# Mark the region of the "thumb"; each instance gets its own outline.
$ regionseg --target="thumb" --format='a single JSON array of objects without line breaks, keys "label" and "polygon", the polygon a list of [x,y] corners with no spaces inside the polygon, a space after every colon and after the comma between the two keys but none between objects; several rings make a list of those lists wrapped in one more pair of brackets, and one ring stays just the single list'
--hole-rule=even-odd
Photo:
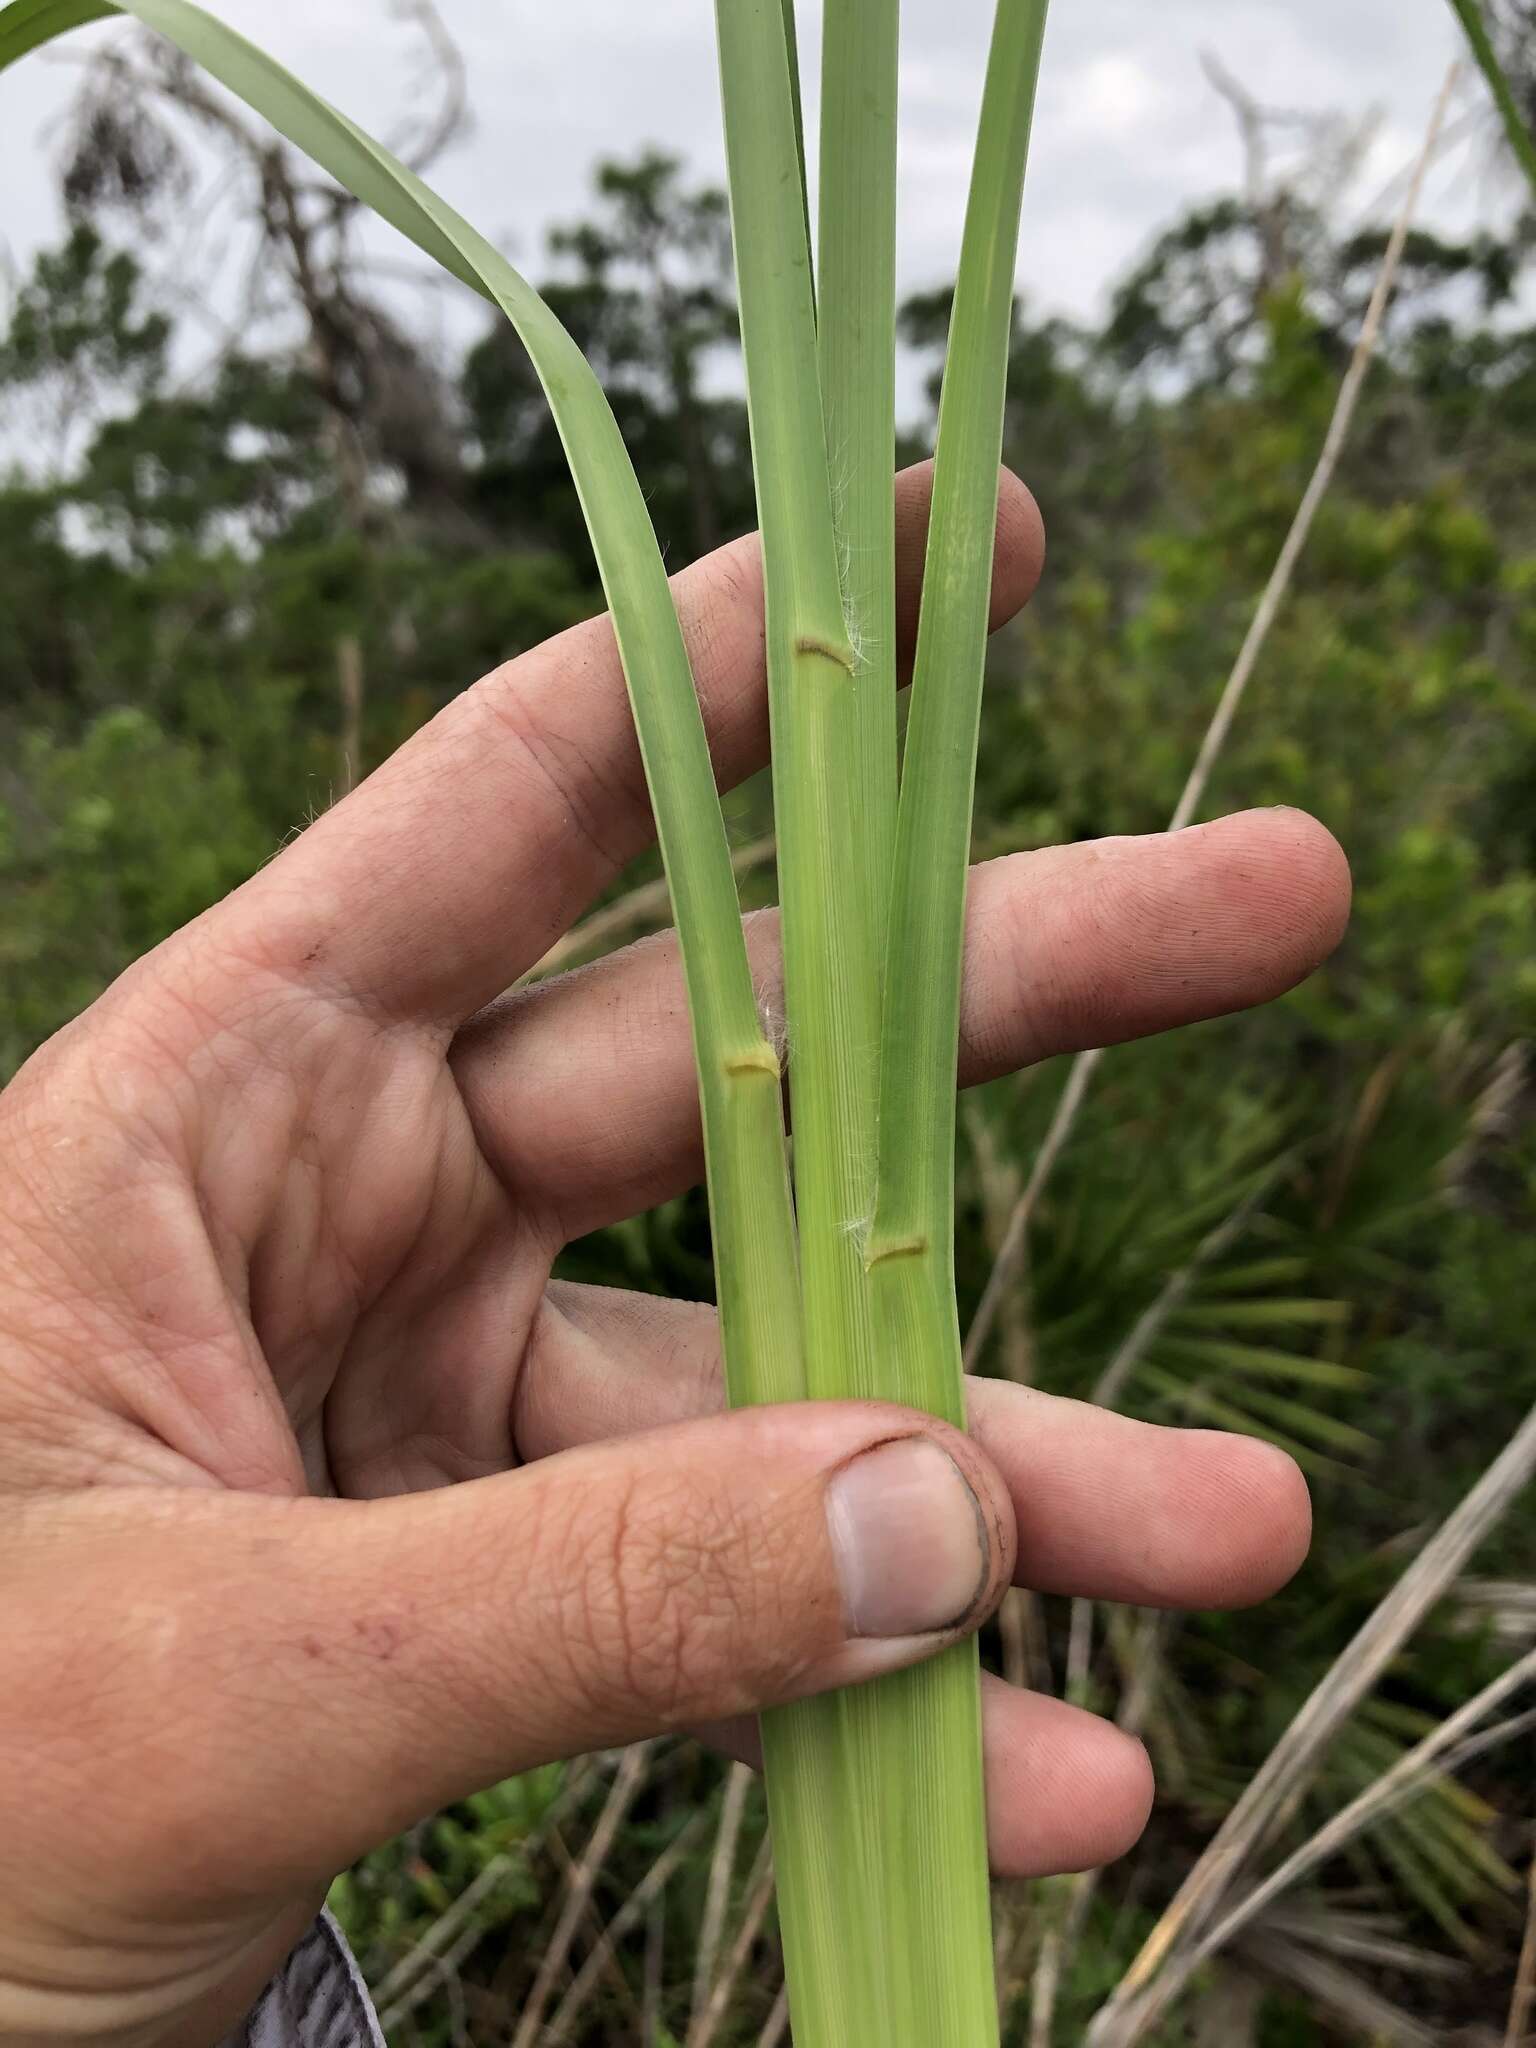
[{"label": "thumb", "polygon": [[[1011,1579],[1014,1517],[1005,1483],[972,1440],[915,1412],[876,1404],[825,1403],[738,1412],[564,1453],[504,1476],[377,1503],[101,1490],[63,1503],[32,1502],[0,1568],[0,1606],[26,1618],[20,1686],[0,1708],[0,1782],[21,1756],[32,1784],[66,1784],[130,1758],[142,1801],[113,1802],[114,1862],[150,1884],[165,1908],[206,1905],[235,1882],[242,1896],[314,1883],[435,1807],[539,1762],[741,1714],[914,1663],[981,1623]],[[15,1812],[21,1789],[0,1784],[0,1804]]]}]

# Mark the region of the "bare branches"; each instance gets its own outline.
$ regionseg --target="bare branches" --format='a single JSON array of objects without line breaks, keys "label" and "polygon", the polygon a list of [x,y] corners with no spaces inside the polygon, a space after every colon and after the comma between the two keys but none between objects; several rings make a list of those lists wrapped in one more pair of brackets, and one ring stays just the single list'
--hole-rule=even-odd
[{"label": "bare branches", "polygon": [[1244,189],[1250,208],[1259,208],[1269,195],[1269,180],[1262,108],[1214,51],[1206,50],[1200,53],[1199,61],[1209,83],[1232,110],[1238,129],[1244,156]]},{"label": "bare branches", "polygon": [[423,175],[443,152],[466,132],[470,116],[466,65],[458,44],[432,0],[394,0],[390,12],[417,29],[426,46],[429,62],[436,69],[439,89],[438,104],[418,125],[414,135],[408,126],[398,131],[389,146],[411,170]]},{"label": "bare branches", "polygon": [[[469,524],[457,487],[463,459],[454,398],[423,350],[389,311],[351,226],[359,202],[341,186],[312,174],[297,151],[248,120],[241,106],[162,37],[146,35],[108,45],[88,66],[76,107],[62,186],[69,206],[88,215],[114,206],[131,208],[151,225],[163,195],[186,189],[207,145],[221,168],[217,198],[201,210],[221,212],[220,251],[250,248],[241,308],[204,373],[251,344],[254,331],[273,320],[288,343],[295,314],[304,323],[303,365],[323,406],[344,519],[355,530],[400,522],[394,481],[404,479],[406,504],[421,507],[436,526]],[[469,115],[463,60],[432,0],[396,0],[395,12],[424,39],[428,62],[417,76],[441,85],[409,143],[411,161],[421,169],[462,131]],[[189,258],[185,249],[170,265],[176,290],[187,293]],[[192,302],[218,299],[205,276]],[[227,195],[234,192],[235,232],[231,235]]]},{"label": "bare branches", "polygon": [[[1206,50],[1199,59],[1208,82],[1232,110],[1244,153],[1246,201],[1261,238],[1262,260],[1255,287],[1258,298],[1281,283],[1296,260],[1295,225],[1298,214],[1342,192],[1354,180],[1379,127],[1379,115],[1370,111],[1362,118],[1343,117],[1337,113],[1279,108],[1264,104],[1213,51]],[[1276,145],[1284,138],[1292,142],[1282,169],[1274,168]]]},{"label": "bare branches", "polygon": [[[1168,831],[1183,830],[1199,807],[1265,643],[1287,593],[1318,510],[1333,480],[1379,339],[1382,322],[1429,164],[1432,160],[1458,73],[1453,65],[1433,109],[1427,133],[1383,256],[1357,343],[1341,384],[1319,457],[1268,580],[1169,823]],[[1023,1253],[1033,1212],[1072,1130],[1103,1050],[1094,1049],[1076,1055],[1024,1192],[1015,1209],[967,1337],[965,1359],[967,1369],[975,1368],[996,1320],[1004,1291],[1013,1284]]]}]

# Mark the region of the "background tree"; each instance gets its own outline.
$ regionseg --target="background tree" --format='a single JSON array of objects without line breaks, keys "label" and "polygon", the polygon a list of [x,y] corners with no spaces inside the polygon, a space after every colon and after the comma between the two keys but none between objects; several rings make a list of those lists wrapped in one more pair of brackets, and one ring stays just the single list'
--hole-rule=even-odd
[{"label": "background tree", "polygon": [[[632,164],[602,162],[595,173],[596,218],[553,229],[548,250],[557,268],[540,289],[600,373],[638,471],[645,478],[656,529],[671,562],[679,567],[754,523],[744,402],[731,374],[737,335],[726,197],[717,187],[686,188],[678,160],[648,151]],[[538,383],[515,336],[499,321],[468,357],[464,379],[471,423],[482,454],[478,496],[503,530],[558,531],[565,549],[580,556],[587,544],[568,489],[566,467]]]}]

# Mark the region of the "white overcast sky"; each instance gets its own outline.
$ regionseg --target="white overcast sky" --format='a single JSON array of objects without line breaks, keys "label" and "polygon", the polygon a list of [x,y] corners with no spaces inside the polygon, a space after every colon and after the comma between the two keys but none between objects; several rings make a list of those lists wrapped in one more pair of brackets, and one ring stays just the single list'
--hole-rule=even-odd
[{"label": "white overcast sky", "polygon": [[[1182,203],[1235,186],[1240,162],[1231,118],[1198,68],[1201,49],[1212,49],[1271,106],[1377,115],[1380,123],[1352,203],[1361,206],[1390,186],[1412,156],[1457,40],[1446,0],[1056,0],[1049,29],[1018,277],[1036,305],[1086,314],[1102,303],[1103,289]],[[440,0],[442,13],[464,48],[473,82],[474,130],[434,171],[435,182],[473,221],[537,275],[543,227],[581,212],[592,161],[652,142],[677,151],[708,176],[721,168],[710,0]],[[902,286],[915,289],[953,274],[991,0],[904,0]],[[367,126],[388,128],[411,78],[414,48],[383,0],[214,0],[219,10]],[[35,57],[0,78],[0,230],[13,265],[59,230],[54,185],[61,109],[75,79],[74,65]],[[1458,224],[1502,210],[1475,153],[1458,149],[1437,170],[1426,205],[1429,215]],[[803,46],[813,52],[818,7],[801,0]],[[62,47],[80,52],[89,37],[125,33],[114,26],[79,32]]]}]

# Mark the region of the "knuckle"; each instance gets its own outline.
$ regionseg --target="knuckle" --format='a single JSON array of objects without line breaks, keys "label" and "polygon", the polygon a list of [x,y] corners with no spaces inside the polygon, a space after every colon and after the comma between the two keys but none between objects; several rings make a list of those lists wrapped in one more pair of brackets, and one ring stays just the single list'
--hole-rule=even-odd
[{"label": "knuckle", "polygon": [[764,1516],[750,1503],[685,1479],[665,1484],[640,1475],[617,1492],[590,1528],[584,1568],[573,1579],[575,1608],[565,1633],[566,1653],[580,1669],[600,1719],[611,1715],[659,1729],[679,1728],[704,1719],[745,1712],[791,1688],[805,1660],[799,1649],[796,1610],[811,1611],[810,1603],[796,1603],[796,1549],[783,1516]]}]

